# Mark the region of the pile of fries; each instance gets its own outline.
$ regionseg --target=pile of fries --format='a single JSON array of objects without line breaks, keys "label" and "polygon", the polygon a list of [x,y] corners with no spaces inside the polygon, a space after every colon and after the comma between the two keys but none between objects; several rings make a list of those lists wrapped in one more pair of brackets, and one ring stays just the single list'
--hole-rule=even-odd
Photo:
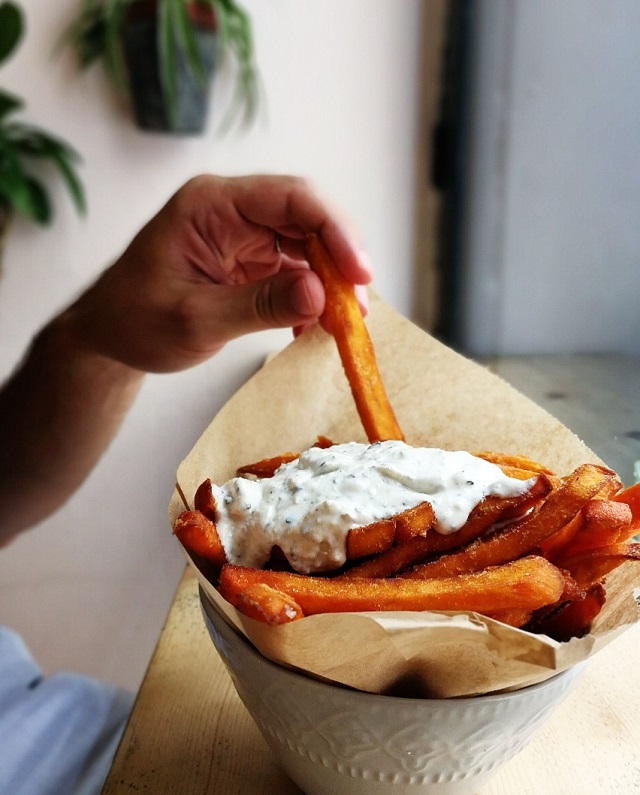
[{"label": "pile of fries", "polygon": [[[483,453],[477,455],[499,465],[507,475],[533,480],[533,484],[521,497],[487,497],[477,505],[462,528],[446,536],[436,531],[433,511],[428,501],[390,519],[349,531],[347,538],[347,562],[339,569],[314,577],[293,572],[276,546],[265,569],[259,569],[229,564],[215,527],[216,508],[209,479],[196,490],[194,510],[181,513],[173,528],[182,544],[208,567],[207,572],[222,596],[245,615],[272,625],[281,624],[318,613],[339,612],[424,610],[473,611],[500,621],[563,641],[586,634],[605,601],[605,575],[627,560],[640,560],[640,544],[631,540],[640,530],[640,484],[625,489],[611,469],[587,463],[562,478],[523,457]],[[242,467],[239,474],[268,478],[279,465],[296,457],[288,454]]]},{"label": "pile of fries", "polygon": [[[510,625],[564,641],[586,634],[605,602],[605,576],[627,560],[640,560],[640,544],[632,540],[640,531],[640,483],[626,489],[615,473],[603,466],[585,463],[566,476],[559,476],[543,465],[522,456],[477,451],[476,455],[497,465],[510,477],[531,481],[528,490],[516,497],[484,497],[458,531],[444,535],[437,531],[433,508],[427,501],[392,518],[349,530],[346,541],[346,562],[340,569],[311,576],[294,572],[277,546],[262,570],[229,564],[216,529],[216,506],[210,480],[203,481],[194,497],[194,509],[182,512],[174,522],[174,534],[204,568],[222,596],[244,615],[275,626],[318,613],[376,611],[473,611]],[[404,438],[386,396],[369,336],[350,284],[339,275],[317,237],[308,240],[308,257],[312,268],[321,276],[327,293],[327,315],[366,435],[370,442]],[[297,454],[287,453],[238,468],[238,475],[256,478],[270,477],[278,467],[297,458]],[[326,447],[333,443],[320,436],[316,445]]]}]

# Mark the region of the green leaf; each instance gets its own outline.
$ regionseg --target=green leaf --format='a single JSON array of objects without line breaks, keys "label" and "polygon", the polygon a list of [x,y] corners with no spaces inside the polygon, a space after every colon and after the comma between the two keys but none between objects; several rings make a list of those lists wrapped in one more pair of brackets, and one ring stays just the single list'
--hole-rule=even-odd
[{"label": "green leaf", "polygon": [[160,75],[166,102],[166,109],[170,121],[173,125],[176,121],[177,109],[177,63],[172,25],[176,8],[174,3],[166,0],[158,4],[158,54]]},{"label": "green leaf", "polygon": [[33,177],[29,176],[26,181],[29,196],[28,209],[25,215],[32,220],[42,225],[46,225],[50,223],[52,219],[52,209],[47,190],[41,182]]},{"label": "green leaf", "polygon": [[13,51],[16,47],[22,35],[24,27],[23,16],[21,11],[18,6],[11,2],[4,2],[0,4],[0,63],[4,61]]},{"label": "green leaf", "polygon": [[57,50],[68,45],[74,50],[80,69],[85,69],[105,54],[106,44],[106,21],[103,0],[83,0],[82,6],[77,16],[63,32],[56,45]]},{"label": "green leaf", "polygon": [[49,223],[52,213],[49,197],[41,181],[27,172],[25,164],[30,159],[48,161],[56,168],[78,212],[82,215],[86,210],[85,193],[75,168],[81,159],[74,149],[64,141],[36,127],[19,122],[13,122],[0,127],[0,194],[18,213],[39,223]]},{"label": "green leaf", "polygon": [[233,0],[209,0],[217,9],[217,13],[222,49],[227,51],[236,59],[239,69],[237,82],[231,106],[222,122],[222,132],[227,131],[239,116],[242,125],[248,125],[255,116],[259,100],[257,72],[254,61],[254,50],[250,16]]},{"label": "green leaf", "polygon": [[0,173],[0,196],[16,213],[41,224],[48,224],[51,218],[51,208],[47,192],[41,183],[25,172],[17,158],[9,156],[4,151],[0,159],[1,164]]},{"label": "green leaf", "polygon": [[122,30],[129,0],[101,0],[105,3],[103,12],[104,16],[105,64],[107,71],[117,88],[121,91],[125,91],[128,84],[128,80],[123,56],[121,40]]},{"label": "green leaf", "polygon": [[0,92],[0,120],[2,120],[13,112],[24,107],[24,102],[17,96],[1,91]]},{"label": "green leaf", "polygon": [[174,14],[175,30],[175,40],[182,49],[185,55],[187,64],[191,72],[196,79],[202,86],[206,85],[207,80],[202,61],[198,48],[194,28],[190,19],[186,5],[180,2],[176,7]]},{"label": "green leaf", "polygon": [[10,147],[6,147],[4,141],[0,141],[0,191],[4,195],[10,195],[12,191],[19,192],[26,176],[19,159],[16,154]]},{"label": "green leaf", "polygon": [[86,210],[86,204],[84,191],[80,180],[76,173],[75,166],[80,160],[79,155],[70,145],[60,139],[32,126],[15,123],[6,127],[6,136],[8,141],[13,144],[17,151],[28,157],[45,159],[51,162],[58,170],[77,210],[82,215]]},{"label": "green leaf", "polygon": [[65,185],[78,212],[83,216],[86,212],[86,198],[82,184],[77,175],[67,156],[60,152],[52,152],[52,159],[59,171]]}]

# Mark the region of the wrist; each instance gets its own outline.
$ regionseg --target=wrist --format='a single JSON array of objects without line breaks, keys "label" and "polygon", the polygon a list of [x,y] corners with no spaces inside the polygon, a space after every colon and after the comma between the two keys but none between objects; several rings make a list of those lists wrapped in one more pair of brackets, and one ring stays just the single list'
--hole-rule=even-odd
[{"label": "wrist", "polygon": [[101,373],[101,380],[120,388],[125,384],[139,385],[146,373],[130,366],[95,348],[91,343],[89,335],[83,331],[75,305],[74,304],[50,321],[36,336],[33,343],[34,352],[40,351],[47,361],[53,361],[58,369],[63,362],[65,370],[73,369],[90,370]]}]

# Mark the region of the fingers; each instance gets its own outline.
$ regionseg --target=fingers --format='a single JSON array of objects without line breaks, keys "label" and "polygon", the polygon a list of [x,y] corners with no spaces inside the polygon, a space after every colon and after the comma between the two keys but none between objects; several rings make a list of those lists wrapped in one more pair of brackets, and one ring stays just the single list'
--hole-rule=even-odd
[{"label": "fingers", "polygon": [[[346,278],[355,284],[368,284],[371,280],[371,267],[367,256],[351,223],[315,191],[305,179],[286,176],[260,175],[226,179],[203,175],[187,184],[191,195],[189,200],[195,202],[201,212],[210,210],[218,216],[221,203],[227,201],[235,210],[238,219],[247,224],[272,230],[279,235],[279,245],[284,255],[304,262],[305,239],[308,233],[316,233],[322,240],[334,261]],[[201,228],[206,229],[208,224],[204,221]],[[214,198],[217,207],[213,207],[212,202]],[[226,221],[231,217],[226,213]]]},{"label": "fingers", "polygon": [[120,258],[77,303],[75,314],[78,337],[101,353],[142,371],[163,372],[180,370],[201,362],[217,352],[227,341],[263,329],[291,327],[295,333],[321,322],[326,300],[320,280],[310,270],[304,253],[308,232],[319,234],[345,277],[354,284],[362,309],[366,312],[366,284],[372,278],[367,260],[350,225],[303,180],[291,177],[269,176],[230,178],[202,176],[185,183],[135,237]]},{"label": "fingers", "polygon": [[317,275],[305,269],[298,269],[279,273],[267,279],[243,285],[217,285],[202,293],[206,298],[201,308],[201,329],[203,334],[219,340],[229,340],[248,333],[273,328],[299,327],[315,323],[324,310],[324,291]]}]

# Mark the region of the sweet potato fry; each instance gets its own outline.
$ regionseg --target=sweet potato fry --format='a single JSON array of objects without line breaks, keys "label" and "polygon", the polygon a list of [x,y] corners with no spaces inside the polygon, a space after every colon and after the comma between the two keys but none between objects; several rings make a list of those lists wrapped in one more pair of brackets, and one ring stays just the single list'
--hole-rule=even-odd
[{"label": "sweet potato fry", "polygon": [[613,499],[624,492],[622,492],[624,485],[616,475],[605,483],[602,488],[594,497],[594,499]]},{"label": "sweet potato fry", "polygon": [[562,554],[562,550],[572,542],[575,537],[579,534],[584,526],[584,518],[580,510],[577,514],[558,530],[551,535],[541,541],[538,546],[541,554],[545,557],[553,562]]},{"label": "sweet potato fry", "polygon": [[548,475],[555,475],[552,471],[542,464],[521,455],[516,455],[486,451],[473,453],[478,457],[495,464],[503,468],[511,468],[532,473],[540,473]]},{"label": "sweet potato fry", "polygon": [[446,577],[476,571],[513,560],[540,546],[543,541],[566,525],[580,510],[583,504],[602,488],[605,481],[616,476],[610,470],[596,465],[586,464],[579,467],[570,474],[560,487],[550,493],[538,512],[489,535],[475,540],[457,552],[452,552],[428,563],[420,564],[401,576],[411,578]]},{"label": "sweet potato fry", "polygon": [[522,609],[513,609],[511,610],[498,611],[493,613],[485,613],[486,617],[496,620],[513,627],[519,628],[525,626],[531,619],[534,612]]},{"label": "sweet potato fry", "polygon": [[199,511],[183,511],[174,522],[173,531],[184,547],[213,563],[217,567],[221,567],[226,561],[226,555],[215,526],[214,522]]},{"label": "sweet potato fry", "polygon": [[460,530],[449,534],[438,533],[435,529],[428,532],[424,537],[419,536],[393,546],[387,551],[345,571],[343,577],[390,577],[433,556],[458,548],[477,538],[494,524],[525,514],[540,502],[550,491],[551,487],[546,476],[541,475],[535,481],[527,493],[513,497],[505,498],[494,496],[487,497],[473,509],[467,521]]},{"label": "sweet potato fry", "polygon": [[631,510],[627,504],[612,500],[594,499],[587,502],[581,510],[582,523],[580,528],[571,541],[563,547],[560,553],[554,557],[553,561],[561,565],[563,561],[583,551],[607,546],[619,542],[623,542],[633,535]]},{"label": "sweet potato fry", "polygon": [[544,474],[553,488],[557,488],[562,483],[561,478],[553,475],[548,475],[545,473],[540,473],[525,469],[503,465],[499,466],[505,475],[512,478],[522,480],[527,480],[538,475]]},{"label": "sweet potato fry", "polygon": [[605,601],[606,596],[604,587],[598,582],[579,597],[570,601],[566,601],[554,606],[536,611],[525,628],[529,631],[547,635],[562,643],[574,637],[581,637],[589,632],[592,623],[599,613]]},{"label": "sweet potato fry", "polygon": [[346,556],[348,560],[352,560],[377,554],[386,550],[392,545],[395,535],[395,519],[385,519],[360,527],[352,528],[348,533],[346,539]]},{"label": "sweet potato fry", "polygon": [[347,535],[346,544],[346,555],[348,561],[384,553],[389,550],[393,543],[404,542],[427,533],[434,520],[435,514],[430,503],[424,502],[393,517],[350,530]]},{"label": "sweet potato fry", "polygon": [[561,570],[565,579],[564,588],[561,596],[558,601],[561,602],[569,601],[578,599],[584,597],[585,590],[578,584],[569,571],[558,566]]},{"label": "sweet potato fry", "polygon": [[319,448],[326,449],[333,446],[335,443],[330,439],[322,435],[318,435],[316,442],[315,441],[314,446]]},{"label": "sweet potato fry", "polygon": [[619,492],[611,499],[625,503],[630,507],[632,515],[632,526],[635,534],[640,533],[640,483],[637,483]]},{"label": "sweet potato fry", "polygon": [[[586,521],[583,507],[566,525],[549,537],[543,540],[539,546],[542,554],[554,563],[562,557],[566,549],[579,541],[583,536],[586,526]],[[601,496],[597,495],[590,502],[599,500]]]},{"label": "sweet potato fry", "polygon": [[[577,515],[561,529],[541,542],[540,549],[543,555],[554,562],[562,555],[564,550],[576,539],[580,538],[584,532],[586,521],[584,507]],[[622,485],[618,478],[614,475],[605,482],[602,487],[589,502],[593,501],[613,499],[616,494],[620,489]]]},{"label": "sweet potato fry", "polygon": [[216,503],[212,489],[212,484],[210,479],[206,479],[198,488],[194,496],[194,507],[196,511],[200,511],[204,516],[215,522],[216,514]]},{"label": "sweet potato fry", "polygon": [[[272,477],[278,468],[282,465],[295,460],[299,457],[299,453],[286,452],[274,457],[269,457],[253,463],[241,466],[237,470],[237,475],[240,476],[252,475],[259,478],[263,478]],[[326,437],[319,435],[313,446],[325,449],[331,447],[334,443]]]},{"label": "sweet potato fry", "polygon": [[564,576],[560,570],[541,557],[531,556],[513,562],[467,575],[431,580],[375,579],[361,579],[321,578],[288,573],[225,565],[220,574],[219,589],[222,596],[234,606],[238,606],[243,592],[252,584],[263,583],[292,597],[300,606],[305,616],[319,613],[360,611],[429,610],[492,612],[517,609],[533,610],[558,600],[564,590]]},{"label": "sweet potato fry", "polygon": [[252,475],[261,478],[265,478],[272,477],[278,468],[282,465],[295,460],[299,457],[299,454],[288,452],[277,456],[264,459],[254,463],[242,466],[237,469],[237,474],[240,476]]},{"label": "sweet potato fry", "polygon": [[435,513],[431,504],[425,501],[412,508],[405,511],[399,514],[394,518],[395,528],[394,543],[405,543],[411,539],[416,537],[425,536],[435,521]]},{"label": "sweet potato fry", "polygon": [[369,441],[400,440],[404,438],[388,399],[378,368],[372,343],[354,292],[353,285],[346,280],[332,262],[321,240],[315,234],[307,237],[307,257],[312,270],[318,275],[324,286],[326,297],[325,312],[328,324],[334,337],[347,379],[350,385],[357,410]]},{"label": "sweet potato fry", "polygon": [[586,589],[603,579],[610,572],[628,560],[640,561],[640,543],[634,542],[626,542],[595,549],[589,549],[579,552],[572,557],[562,560],[562,567],[572,575],[579,587]]},{"label": "sweet potato fry", "polygon": [[248,585],[237,597],[237,609],[246,616],[271,625],[277,625],[291,622],[303,617],[302,611],[295,599],[272,587],[262,582],[258,582]]},{"label": "sweet potato fry", "polygon": [[[434,531],[424,536],[417,536],[401,544],[394,545],[384,552],[372,558],[345,570],[339,577],[347,579],[360,578],[380,578],[391,577],[426,558],[431,554],[433,547],[433,541],[441,536]],[[451,538],[452,534],[441,538]]]}]

